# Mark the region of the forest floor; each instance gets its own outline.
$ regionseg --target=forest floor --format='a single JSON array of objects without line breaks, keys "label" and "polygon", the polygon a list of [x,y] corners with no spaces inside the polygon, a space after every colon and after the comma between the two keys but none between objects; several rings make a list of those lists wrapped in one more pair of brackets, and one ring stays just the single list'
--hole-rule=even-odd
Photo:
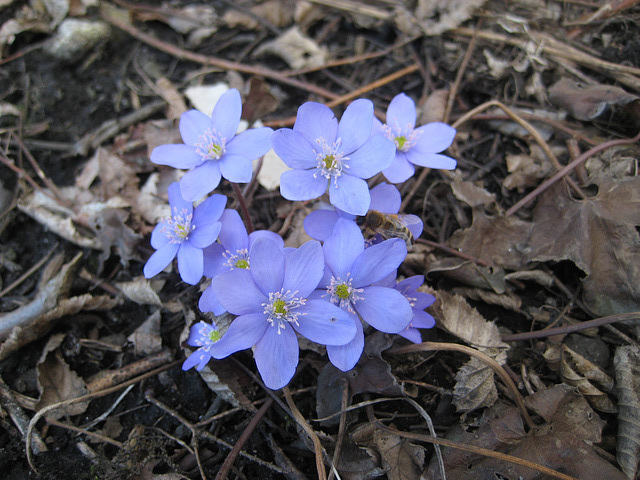
[{"label": "forest floor", "polygon": [[[640,2],[627,0],[299,1],[130,2],[121,0],[0,0],[0,405],[0,469],[4,478],[169,480],[206,478],[271,479],[337,478],[348,479],[637,479],[640,453],[640,177],[638,173],[640,113]],[[414,345],[401,337],[367,331],[365,352],[355,369],[345,374],[330,366],[325,351],[301,343],[299,369],[287,388],[273,392],[261,383],[250,349],[211,363],[201,372],[180,368],[192,349],[185,344],[190,324],[212,318],[197,308],[203,286],[183,283],[174,267],[147,281],[142,268],[152,252],[149,233],[167,211],[167,188],[178,172],[148,161],[156,145],[180,142],[178,119],[188,108],[212,109],[212,98],[231,86],[243,94],[243,119],[275,128],[292,127],[298,106],[307,101],[325,102],[339,115],[356,98],[370,98],[381,121],[392,97],[404,92],[418,105],[418,125],[444,121],[458,131],[446,154],[458,161],[453,171],[422,169],[400,186],[403,212],[420,216],[425,227],[399,270],[399,276],[426,275],[424,289],[438,300],[427,310],[438,322]],[[241,187],[254,228],[275,231],[293,248],[308,240],[301,223],[317,203],[287,201],[278,194],[278,160],[266,155],[250,183]],[[228,208],[239,208],[232,185],[224,179],[216,191],[229,197]],[[385,180],[380,175],[369,180],[370,187]]]}]

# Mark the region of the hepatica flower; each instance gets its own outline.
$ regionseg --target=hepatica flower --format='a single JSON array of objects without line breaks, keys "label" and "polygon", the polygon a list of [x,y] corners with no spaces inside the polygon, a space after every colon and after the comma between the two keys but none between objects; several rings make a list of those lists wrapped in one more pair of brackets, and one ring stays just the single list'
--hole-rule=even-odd
[{"label": "hepatica flower", "polygon": [[324,268],[323,252],[319,242],[310,241],[286,255],[277,243],[267,238],[258,238],[253,244],[249,252],[251,265],[250,269],[237,268],[217,275],[212,280],[213,293],[225,309],[238,316],[221,339],[215,344],[214,358],[222,358],[237,351],[253,347],[256,364],[266,386],[272,389],[278,389],[286,385],[294,375],[300,355],[296,333],[323,345],[344,345],[352,340],[356,332],[354,321],[342,310],[327,300],[309,298],[323,276]]},{"label": "hepatica flower", "polygon": [[204,268],[203,249],[216,241],[221,228],[220,217],[223,212],[227,199],[224,195],[214,195],[204,201],[194,209],[192,203],[184,200],[181,195],[178,183],[172,183],[168,189],[169,203],[171,211],[171,216],[164,219],[154,228],[151,237],[151,245],[156,251],[151,256],[144,267],[144,274],[146,278],[151,278],[166,268],[177,255],[178,261],[178,270],[183,281],[190,284],[195,285],[202,277]]},{"label": "hepatica flower", "polygon": [[273,130],[266,127],[250,129],[236,135],[241,116],[242,106],[240,93],[235,89],[229,89],[217,102],[210,117],[196,110],[190,110],[182,114],[179,127],[184,144],[171,144],[158,146],[152,151],[150,159],[155,163],[181,169],[192,169],[180,179],[180,187],[184,200],[194,201],[213,191],[219,184],[222,176],[233,183],[248,183],[252,175],[252,160],[264,155],[271,147],[270,140]]},{"label": "hepatica flower", "polygon": [[[332,234],[335,225],[339,218],[356,222],[356,216],[348,214],[339,209],[331,208],[314,211],[308,214],[303,223],[306,233],[311,237],[317,240],[326,241]],[[383,183],[376,186],[370,190],[371,203],[369,209],[388,214],[397,214],[401,206],[401,195],[397,188],[393,185]],[[401,221],[407,226],[414,238],[418,238],[421,234],[423,229],[423,222],[418,216],[410,214],[402,215]]]},{"label": "hepatica flower", "polygon": [[198,347],[184,362],[182,368],[185,371],[197,365],[196,369],[199,371],[203,369],[212,357],[216,348],[216,344],[221,337],[220,333],[214,324],[208,324],[205,322],[201,321],[191,327],[189,337],[185,343],[193,347]]},{"label": "hepatica flower", "polygon": [[326,263],[325,274],[312,298],[326,298],[349,314],[358,331],[352,341],[345,345],[327,345],[327,351],[332,364],[344,371],[354,368],[364,348],[364,337],[360,318],[379,331],[390,333],[399,333],[406,329],[414,315],[410,304],[406,297],[396,289],[383,286],[373,285],[393,273],[406,257],[407,251],[405,243],[402,239],[391,239],[365,249],[364,239],[358,226],[351,222],[338,221],[334,227],[333,234],[324,244],[323,249]]},{"label": "hepatica flower", "polygon": [[[209,278],[213,278],[223,272],[235,269],[249,269],[251,264],[249,253],[252,245],[257,239],[266,237],[272,239],[281,249],[285,246],[283,239],[275,232],[260,230],[248,234],[245,226],[236,210],[226,208],[220,219],[222,225],[217,242],[204,249],[204,275]],[[210,285],[203,293],[199,302],[199,309],[204,312],[212,312],[216,315],[220,315],[226,311],[218,301]]]},{"label": "hepatica flower", "polygon": [[424,275],[416,275],[405,279],[399,282],[392,278],[388,278],[378,283],[378,285],[387,286],[393,288],[403,294],[410,304],[413,312],[413,317],[409,326],[398,334],[415,343],[422,343],[422,338],[418,329],[425,328],[432,328],[435,324],[435,319],[423,310],[435,302],[435,297],[428,293],[416,291],[424,282]]},{"label": "hepatica flower", "polygon": [[393,141],[396,147],[395,158],[392,164],[382,172],[391,183],[402,183],[415,173],[415,165],[432,168],[443,169],[453,169],[457,166],[455,160],[440,153],[450,146],[456,133],[455,129],[441,122],[434,122],[415,128],[416,118],[415,104],[412,99],[402,93],[393,98],[388,107],[386,115],[386,125],[374,118],[375,127],[374,131],[382,132],[388,138]]},{"label": "hepatica flower", "polygon": [[280,129],[273,134],[272,143],[275,152],[293,170],[282,173],[280,190],[283,197],[290,200],[309,200],[320,197],[328,190],[331,204],[345,212],[354,215],[364,215],[368,209],[371,201],[366,180],[390,166],[394,156],[394,144],[381,133],[371,136],[373,123],[373,103],[365,99],[358,99],[348,106],[339,123],[328,106],[308,101],[299,108],[293,129]]}]

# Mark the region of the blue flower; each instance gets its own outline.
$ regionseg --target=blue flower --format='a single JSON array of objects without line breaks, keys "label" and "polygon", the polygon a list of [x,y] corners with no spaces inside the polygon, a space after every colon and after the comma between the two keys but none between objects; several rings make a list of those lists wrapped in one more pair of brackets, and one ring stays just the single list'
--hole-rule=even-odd
[{"label": "blue flower", "polygon": [[393,288],[403,294],[410,304],[412,308],[414,316],[409,325],[406,329],[397,333],[414,343],[422,343],[422,338],[418,329],[423,328],[432,328],[435,324],[435,319],[423,310],[435,302],[435,296],[417,290],[424,282],[424,275],[416,275],[398,282],[393,278],[387,278],[377,283],[377,285],[386,286]]},{"label": "blue flower", "polygon": [[171,216],[164,219],[155,227],[151,235],[151,246],[156,250],[148,260],[144,267],[144,274],[146,278],[151,278],[166,268],[177,255],[178,261],[178,270],[183,281],[190,284],[195,285],[203,277],[204,262],[202,249],[212,244],[217,238],[221,228],[220,217],[223,211],[227,200],[224,195],[214,195],[204,201],[194,209],[192,203],[184,200],[181,195],[178,183],[172,183],[168,189],[169,203],[171,211]]},{"label": "blue flower", "polygon": [[194,201],[213,191],[219,184],[221,176],[234,183],[248,183],[252,176],[252,160],[264,155],[270,148],[270,140],[273,130],[266,127],[247,130],[235,136],[241,118],[242,106],[240,94],[236,89],[231,89],[221,96],[215,106],[211,117],[196,110],[190,110],[182,114],[179,127],[184,144],[171,144],[158,146],[152,152],[150,158],[152,162],[181,169],[192,169],[181,178],[180,187],[184,200]]},{"label": "blue flower", "polygon": [[[222,225],[217,242],[204,249],[204,275],[209,278],[214,278],[220,273],[238,268],[250,269],[250,263],[249,252],[254,242],[259,238],[267,237],[273,240],[280,248],[284,248],[284,241],[277,233],[265,230],[257,230],[248,235],[244,224],[236,210],[226,208],[220,219]],[[210,285],[204,291],[199,301],[199,307],[202,312],[213,312],[215,316],[223,314],[225,310],[215,296]]]},{"label": "blue flower", "polygon": [[278,389],[286,385],[294,375],[298,363],[299,351],[297,333],[317,343],[328,345],[343,345],[351,341],[357,330],[352,319],[343,311],[328,301],[309,298],[323,276],[324,268],[323,252],[319,242],[310,241],[288,254],[284,253],[277,243],[268,238],[258,238],[250,248],[251,269],[236,269],[221,273],[212,279],[213,293],[225,309],[238,316],[231,324],[221,340],[217,343],[213,358],[222,358],[237,351],[253,347],[256,364],[266,386],[272,389]]},{"label": "blue flower", "polygon": [[201,321],[191,327],[189,337],[186,342],[189,346],[198,347],[183,363],[182,369],[186,371],[196,365],[198,371],[202,370],[213,356],[217,343],[221,336],[219,331],[214,324],[210,325]]},{"label": "blue flower", "polygon": [[290,200],[309,200],[320,197],[328,190],[331,204],[349,214],[363,215],[368,211],[371,200],[366,180],[390,166],[394,157],[394,145],[382,134],[372,135],[373,119],[373,104],[370,100],[360,99],[353,102],[345,111],[339,123],[330,109],[324,105],[312,102],[305,103],[299,109],[293,129],[280,129],[273,134],[272,141],[274,150],[292,170],[282,174],[280,190],[283,197]]},{"label": "blue flower", "polygon": [[364,345],[364,336],[360,318],[379,331],[390,333],[399,333],[406,329],[414,315],[410,304],[403,294],[393,288],[373,285],[393,273],[406,257],[407,251],[405,242],[400,239],[391,239],[365,249],[365,242],[358,226],[349,221],[337,221],[331,237],[323,245],[326,265],[324,276],[312,298],[327,298],[350,315],[354,324],[358,330],[352,341],[342,346],[327,345],[327,352],[332,363],[341,370],[346,371],[354,367],[361,355]]},{"label": "blue flower", "polygon": [[447,156],[439,154],[450,146],[456,133],[455,129],[441,122],[434,122],[415,128],[416,118],[416,110],[414,101],[402,92],[393,98],[388,107],[386,115],[386,124],[382,124],[379,120],[374,119],[375,126],[374,131],[382,132],[395,143],[396,149],[395,158],[392,165],[382,171],[385,176],[391,183],[400,183],[405,181],[415,173],[415,165],[432,168],[443,169],[455,169],[457,161]]},{"label": "blue flower", "polygon": [[[308,214],[303,223],[305,231],[310,237],[320,241],[324,241],[330,237],[337,221],[341,218],[355,222],[357,216],[348,214],[338,209],[330,208],[319,209]],[[371,202],[369,210],[373,210],[387,214],[397,214],[401,206],[401,195],[397,188],[393,185],[383,183],[376,186],[370,190]],[[418,216],[410,214],[402,215],[401,222],[405,224],[412,234],[414,238],[418,238],[421,234],[423,229],[423,222]]]}]

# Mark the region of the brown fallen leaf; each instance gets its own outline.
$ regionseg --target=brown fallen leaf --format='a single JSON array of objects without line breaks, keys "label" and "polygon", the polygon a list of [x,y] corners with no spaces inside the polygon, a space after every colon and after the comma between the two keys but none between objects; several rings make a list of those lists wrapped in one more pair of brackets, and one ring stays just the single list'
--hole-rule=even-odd
[{"label": "brown fallen leaf", "polygon": [[[79,397],[87,393],[86,385],[83,379],[70,369],[62,357],[59,347],[64,339],[65,334],[61,333],[52,336],[45,346],[37,366],[38,386],[40,393],[40,398],[37,405],[38,410],[53,404]],[[46,418],[57,419],[67,415],[78,415],[83,413],[88,406],[88,402],[73,404],[56,409],[46,414]]]},{"label": "brown fallen leaf", "polygon": [[596,196],[582,200],[575,200],[569,196],[565,187],[560,183],[551,188],[540,197],[534,211],[532,236],[529,241],[527,259],[533,262],[557,262],[568,259],[587,275],[581,281],[584,290],[583,299],[588,308],[598,315],[605,316],[636,311],[640,310],[640,284],[637,280],[640,276],[640,238],[636,227],[640,224],[640,177],[635,176],[617,180],[600,179],[596,182],[598,192]]},{"label": "brown fallen leaf", "polygon": [[[509,345],[501,340],[501,336],[495,323],[487,321],[459,295],[452,295],[447,292],[442,291],[437,294],[439,301],[436,306],[435,316],[439,319],[440,326],[447,331],[502,364],[506,362]],[[453,401],[458,411],[467,412],[493,405],[498,397],[493,370],[485,363],[473,357],[456,372],[456,381]]]},{"label": "brown fallen leaf", "polygon": [[280,57],[293,69],[300,69],[320,66],[326,63],[329,57],[329,53],[327,49],[318,45],[315,41],[303,34],[297,26],[293,26],[276,39],[265,43],[255,51],[255,55],[260,55],[266,53],[274,54]]},{"label": "brown fallen leaf", "polygon": [[382,464],[387,472],[387,478],[390,480],[406,480],[419,478],[422,471],[425,458],[425,449],[418,445],[413,444],[407,439],[405,439],[386,431],[376,430],[373,436],[373,444],[380,453]]},{"label": "brown fallen leaf", "polygon": [[449,246],[467,254],[508,270],[517,271],[523,269],[527,261],[526,256],[532,224],[511,216],[505,217],[500,215],[490,216],[479,210],[473,210],[473,221],[471,227],[458,231],[446,242]]},{"label": "brown fallen leaf", "polygon": [[640,464],[640,424],[640,349],[633,345],[617,347],[615,354],[614,362],[618,400],[618,424],[617,447],[617,459],[622,470],[630,480],[636,478]]},{"label": "brown fallen leaf", "polygon": [[617,410],[614,404],[606,392],[612,392],[614,380],[599,367],[591,362],[587,359],[564,344],[563,343],[561,353],[560,375],[563,381],[569,385],[576,387],[579,393],[583,395],[589,402],[590,405],[597,410],[609,413],[615,413]]},{"label": "brown fallen leaf", "polygon": [[595,119],[603,115],[605,112],[613,107],[622,107],[632,102],[638,102],[640,97],[628,93],[621,88],[609,85],[585,85],[563,78],[549,88],[549,100],[556,105],[566,110],[576,119],[586,121]]},{"label": "brown fallen leaf", "polygon": [[[592,445],[601,441],[601,432],[605,424],[589,406],[585,399],[576,393],[573,387],[563,384],[538,392],[524,400],[547,422],[525,435],[515,407],[506,407],[498,403],[484,414],[478,429],[468,432],[461,426],[453,428],[447,435],[449,439],[512,455],[580,479],[627,480],[623,473],[598,454]],[[442,451],[448,480],[494,480],[498,478],[518,478],[524,480],[547,480],[549,476],[518,464],[447,448]],[[437,465],[432,461],[423,477],[435,480],[441,479]]]},{"label": "brown fallen leaf", "polygon": [[161,313],[160,309],[156,309],[127,339],[134,344],[134,353],[139,356],[146,355],[152,355],[161,351],[162,347],[162,340],[160,334]]}]

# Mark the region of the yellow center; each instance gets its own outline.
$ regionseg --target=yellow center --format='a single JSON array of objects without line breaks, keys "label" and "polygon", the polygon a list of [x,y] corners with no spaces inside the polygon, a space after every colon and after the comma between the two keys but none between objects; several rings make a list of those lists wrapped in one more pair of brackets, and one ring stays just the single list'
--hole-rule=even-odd
[{"label": "yellow center", "polygon": [[274,312],[275,314],[280,315],[287,315],[286,302],[282,300],[277,300],[273,302]]},{"label": "yellow center", "polygon": [[249,269],[249,262],[245,259],[240,259],[242,260],[238,260],[235,265],[236,268],[245,269]]},{"label": "yellow center", "polygon": [[346,299],[350,296],[349,288],[347,285],[343,284],[337,286],[335,292],[340,299]]},{"label": "yellow center", "polygon": [[220,332],[217,330],[212,330],[209,334],[208,336],[211,341],[213,342],[217,342],[221,337]]},{"label": "yellow center", "polygon": [[404,145],[407,140],[406,137],[402,136],[400,136],[395,138],[396,143],[398,148],[401,149],[402,149]]}]

